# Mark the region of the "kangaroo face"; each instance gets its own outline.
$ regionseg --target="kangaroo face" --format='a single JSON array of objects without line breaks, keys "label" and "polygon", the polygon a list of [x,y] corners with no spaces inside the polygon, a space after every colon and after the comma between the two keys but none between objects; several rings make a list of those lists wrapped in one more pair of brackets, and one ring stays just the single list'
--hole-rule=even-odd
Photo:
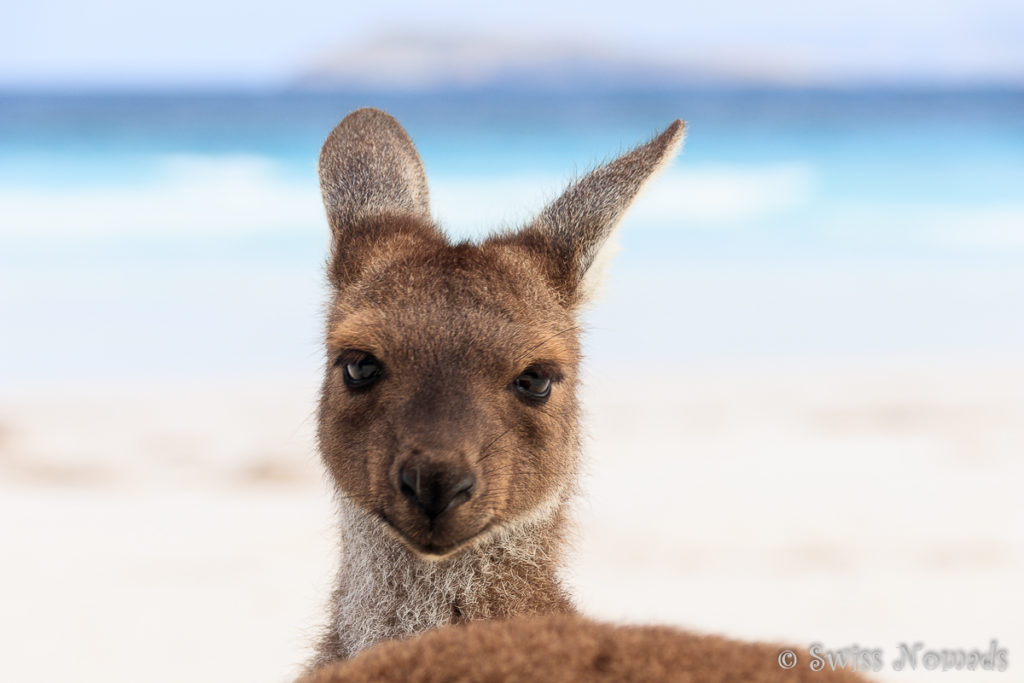
[{"label": "kangaroo face", "polygon": [[327,320],[327,364],[320,405],[319,436],[323,458],[340,494],[384,522],[400,541],[423,556],[446,556],[507,525],[543,512],[574,484],[578,456],[577,377],[579,354],[576,315],[585,295],[583,280],[600,247],[637,191],[681,141],[682,125],[678,122],[655,140],[581,180],[523,230],[498,235],[479,244],[451,244],[430,218],[422,166],[409,138],[392,118],[376,110],[359,110],[343,120],[324,144],[320,162],[321,185],[333,237],[328,273],[333,289]]},{"label": "kangaroo face", "polygon": [[492,244],[451,246],[435,239],[430,225],[422,225],[422,238],[373,258],[365,275],[338,293],[330,310],[327,341],[329,363],[322,392],[320,438],[325,461],[343,495],[385,520],[401,540],[420,553],[444,556],[487,531],[525,516],[559,494],[571,482],[576,462],[576,382],[578,346],[574,316],[559,301],[532,265],[509,248]]}]

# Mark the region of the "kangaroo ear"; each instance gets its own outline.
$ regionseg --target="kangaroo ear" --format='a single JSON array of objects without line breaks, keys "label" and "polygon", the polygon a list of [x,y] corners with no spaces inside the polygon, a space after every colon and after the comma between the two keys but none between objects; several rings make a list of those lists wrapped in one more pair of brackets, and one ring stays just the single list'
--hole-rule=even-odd
[{"label": "kangaroo ear", "polygon": [[572,184],[560,197],[544,209],[535,220],[517,233],[494,238],[493,242],[524,247],[541,258],[545,271],[568,305],[575,305],[585,300],[592,288],[586,277],[624,214],[645,184],[672,159],[682,145],[685,123],[677,119],[661,134],[614,161],[595,170]]},{"label": "kangaroo ear", "polygon": [[377,109],[365,108],[351,113],[334,128],[322,148],[319,160],[319,174],[322,196],[332,232],[332,251],[329,273],[335,284],[339,286],[356,275],[360,267],[382,241],[399,234],[413,232],[439,234],[430,221],[429,194],[423,166],[410,137],[393,117]]}]

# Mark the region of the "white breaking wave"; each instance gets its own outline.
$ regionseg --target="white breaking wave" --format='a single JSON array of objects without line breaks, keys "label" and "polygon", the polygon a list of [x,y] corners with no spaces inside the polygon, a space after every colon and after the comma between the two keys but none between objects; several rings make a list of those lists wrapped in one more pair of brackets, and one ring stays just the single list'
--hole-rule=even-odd
[{"label": "white breaking wave", "polygon": [[[157,161],[158,172],[149,181],[93,186],[34,186],[0,189],[0,237],[43,238],[54,236],[185,235],[322,230],[325,222],[312,166],[307,180],[288,174],[271,159],[248,156],[170,156]],[[654,181],[637,201],[626,218],[631,224],[689,227],[752,221],[803,206],[812,198],[815,181],[814,169],[801,165],[692,166],[670,170]],[[430,179],[434,213],[441,223],[457,235],[476,236],[498,225],[517,224],[529,219],[564,188],[567,179],[545,175],[522,174],[513,176],[481,179],[461,176],[435,176]]]},{"label": "white breaking wave", "polygon": [[[157,159],[149,179],[99,185],[44,185],[0,188],[0,239],[47,240],[57,236],[92,237],[163,236],[201,237],[207,235],[269,233],[326,235],[325,219],[313,167],[303,178],[271,159],[257,156],[170,156]],[[1024,203],[946,207],[929,204],[828,201],[816,195],[818,172],[807,164],[691,165],[680,163],[651,182],[626,215],[626,228],[706,229],[750,226],[792,212],[804,212],[795,218],[806,223],[808,209],[815,211],[816,223],[838,238],[890,242],[895,238],[954,248],[1017,249],[1024,247]],[[430,178],[433,213],[440,223],[455,237],[479,237],[496,228],[525,223],[563,190],[569,179],[545,174],[525,173],[485,178],[437,174]]]},{"label": "white breaking wave", "polygon": [[146,183],[92,186],[32,187],[0,190],[0,236],[31,236],[74,235],[84,237],[118,235],[185,235],[210,233],[278,231],[322,224],[324,218],[312,168],[308,184],[282,174],[272,160],[253,156],[172,156],[159,159],[155,176]]},{"label": "white breaking wave", "polygon": [[[665,172],[649,184],[628,212],[625,220],[632,225],[685,228],[732,224],[757,220],[808,205],[813,195],[816,174],[809,166],[798,164],[770,164],[766,165],[713,165],[678,167]],[[527,176],[514,176],[498,179],[480,179],[445,177],[435,179],[432,184],[435,213],[456,233],[479,234],[484,228],[498,224],[514,225],[527,220],[561,192],[567,183],[565,178]]]}]

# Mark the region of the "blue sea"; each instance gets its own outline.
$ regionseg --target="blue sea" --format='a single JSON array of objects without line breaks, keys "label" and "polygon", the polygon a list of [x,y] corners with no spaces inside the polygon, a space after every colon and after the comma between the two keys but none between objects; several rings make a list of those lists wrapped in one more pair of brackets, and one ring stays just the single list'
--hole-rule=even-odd
[{"label": "blue sea", "polygon": [[318,366],[326,232],[315,172],[319,148],[328,131],[350,110],[363,106],[383,107],[402,122],[418,146],[430,179],[434,214],[451,235],[472,237],[526,220],[576,175],[644,140],[678,117],[689,122],[684,153],[639,199],[620,230],[620,248],[602,297],[588,314],[591,357],[681,365],[746,362],[1003,359],[1019,362],[1024,348],[1024,91],[757,91],[701,90],[692,92],[535,94],[508,92],[393,94],[0,94],[0,383],[147,379],[152,377],[310,373]]}]

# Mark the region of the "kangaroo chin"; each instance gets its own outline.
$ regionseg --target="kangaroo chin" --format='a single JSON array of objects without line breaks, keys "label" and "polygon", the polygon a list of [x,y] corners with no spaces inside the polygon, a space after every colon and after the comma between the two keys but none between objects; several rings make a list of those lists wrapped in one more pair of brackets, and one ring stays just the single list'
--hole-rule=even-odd
[{"label": "kangaroo chin", "polygon": [[457,540],[438,543],[430,539],[432,535],[428,535],[426,542],[415,540],[391,523],[383,512],[378,514],[385,524],[387,532],[394,538],[405,545],[416,554],[428,560],[439,560],[450,556],[470,544],[481,542],[493,525],[493,521],[489,521],[477,531],[466,537]]}]

